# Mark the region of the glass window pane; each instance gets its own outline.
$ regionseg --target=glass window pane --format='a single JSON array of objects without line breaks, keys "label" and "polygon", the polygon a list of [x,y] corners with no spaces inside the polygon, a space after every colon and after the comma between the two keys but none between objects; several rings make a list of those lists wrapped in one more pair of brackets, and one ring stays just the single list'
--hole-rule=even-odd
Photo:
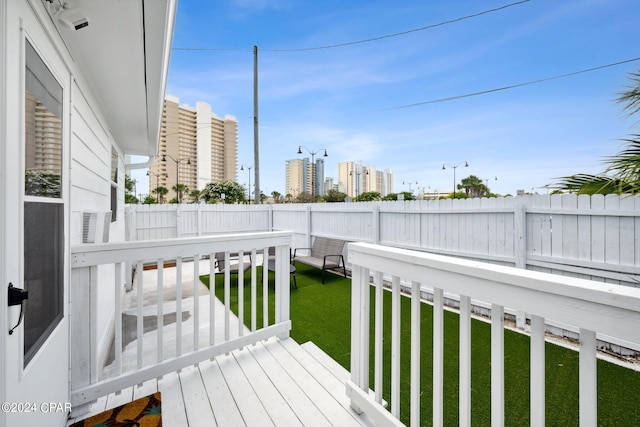
[{"label": "glass window pane", "polygon": [[31,46],[27,41],[26,46],[25,129],[25,195],[55,198],[61,198],[62,152],[62,88]]}]

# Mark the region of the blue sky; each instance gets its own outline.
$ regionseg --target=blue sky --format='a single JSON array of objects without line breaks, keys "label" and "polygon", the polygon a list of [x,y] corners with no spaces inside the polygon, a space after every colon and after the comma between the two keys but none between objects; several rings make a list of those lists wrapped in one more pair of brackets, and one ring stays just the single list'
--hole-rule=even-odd
[{"label": "blue sky", "polygon": [[[638,130],[638,118],[628,118],[614,99],[629,84],[628,73],[640,70],[640,60],[568,77],[457,100],[401,107],[543,79],[640,57],[640,3],[636,0],[531,0],[472,18],[374,41],[318,49],[314,48],[365,40],[417,29],[506,6],[518,0],[390,1],[231,0],[224,2],[181,0],[178,5],[167,92],[189,105],[204,100],[219,117],[230,113],[238,119],[238,164],[253,165],[253,45],[259,47],[259,117],[261,188],[263,192],[285,191],[285,160],[303,157],[296,154],[298,145],[327,150],[326,175],[337,178],[337,162],[361,160],[365,165],[394,171],[396,192],[418,188],[450,192],[453,185],[453,169],[442,170],[442,164],[456,165],[468,160],[469,168],[457,168],[456,181],[471,174],[489,180],[491,191],[514,195],[517,189],[541,191],[557,177],[578,173],[598,173],[603,169],[602,158],[616,153],[623,145],[621,139]],[[238,183],[248,184],[248,171],[238,171]]]}]

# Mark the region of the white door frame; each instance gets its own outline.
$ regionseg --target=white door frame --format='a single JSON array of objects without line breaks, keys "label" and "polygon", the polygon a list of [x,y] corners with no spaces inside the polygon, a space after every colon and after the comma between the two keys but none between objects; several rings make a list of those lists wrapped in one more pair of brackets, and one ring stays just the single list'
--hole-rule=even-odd
[{"label": "white door frame", "polygon": [[[45,425],[62,426],[66,425],[67,413],[59,410],[52,410],[50,404],[66,404],[69,399],[69,329],[68,325],[69,241],[69,165],[70,143],[70,92],[71,72],[57,48],[59,42],[41,2],[28,0],[2,1],[0,30],[3,44],[0,50],[2,57],[0,72],[1,99],[0,114],[4,129],[0,138],[0,163],[5,175],[0,177],[0,245],[2,286],[0,290],[0,336],[0,404],[6,402],[10,405],[0,410],[0,427],[17,425],[24,427]],[[25,53],[26,39],[30,42],[63,89],[62,128],[62,200],[64,205],[63,296],[63,317],[27,365],[24,367],[23,342],[23,322],[12,335],[8,335],[8,330],[18,321],[19,307],[7,308],[6,288],[10,282],[20,288],[24,288],[24,202],[25,150],[24,146],[25,94]]]},{"label": "white door frame", "polygon": [[[7,124],[6,109],[6,93],[5,88],[6,44],[7,40],[6,33],[7,2],[0,2],[0,124]],[[6,181],[5,174],[0,173],[0,283],[4,286],[8,286],[9,280],[8,281],[5,253],[6,238],[5,237],[5,218],[6,206],[5,195]],[[6,351],[6,335],[5,331],[8,331],[7,320],[7,313],[5,307],[7,307],[7,292],[0,292],[0,327],[0,357],[4,358]],[[0,168],[6,171],[6,156],[5,151],[7,143],[7,127],[4,125],[0,127]],[[6,382],[5,367],[0,361],[0,404],[6,401]],[[0,410],[0,427],[5,427],[5,414]],[[5,288],[0,286],[2,290]]]}]

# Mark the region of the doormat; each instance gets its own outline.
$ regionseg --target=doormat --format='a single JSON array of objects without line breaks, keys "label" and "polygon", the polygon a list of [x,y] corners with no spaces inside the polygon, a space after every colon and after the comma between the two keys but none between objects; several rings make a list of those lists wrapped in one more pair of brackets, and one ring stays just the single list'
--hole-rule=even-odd
[{"label": "doormat", "polygon": [[161,395],[159,391],[153,394],[136,400],[121,406],[111,409],[99,414],[72,424],[70,427],[162,427],[161,410]]}]

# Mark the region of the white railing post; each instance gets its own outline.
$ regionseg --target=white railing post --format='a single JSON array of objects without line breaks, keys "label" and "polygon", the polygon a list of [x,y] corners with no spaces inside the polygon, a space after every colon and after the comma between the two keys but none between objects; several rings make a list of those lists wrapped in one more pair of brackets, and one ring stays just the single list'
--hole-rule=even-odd
[{"label": "white railing post", "polygon": [[143,322],[144,317],[143,308],[143,294],[144,282],[143,278],[144,274],[144,265],[142,260],[138,260],[136,269],[137,273],[136,287],[137,317],[136,315],[137,322],[136,329],[137,333],[136,337],[137,353],[137,368],[140,369],[143,365],[143,331],[144,333]]},{"label": "white railing post", "polygon": [[492,427],[497,427],[504,426],[504,307],[496,304],[492,304],[491,309],[491,413]]},{"label": "white railing post", "polygon": [[90,350],[91,382],[95,382],[99,380],[98,353],[98,308],[99,304],[98,297],[98,266],[94,266],[90,268],[90,321]]},{"label": "white railing post", "polygon": [[263,276],[262,280],[263,294],[263,316],[262,327],[267,327],[269,320],[269,313],[268,309],[269,305],[269,272],[268,268],[269,248],[265,247],[262,252],[263,252],[263,261],[262,270]]},{"label": "white railing post", "polygon": [[254,247],[251,251],[250,261],[251,259],[251,281],[250,285],[251,299],[251,332],[255,332],[257,328],[257,276],[257,251]]},{"label": "white railing post", "polygon": [[[368,392],[369,386],[369,283],[369,270],[353,264],[352,275],[351,329],[351,381],[362,390]],[[361,413],[361,408],[351,400],[351,406],[356,412]]]},{"label": "white railing post", "polygon": [[[182,257],[177,257],[176,262],[176,357],[182,356]],[[215,281],[215,277],[213,275],[213,268],[212,271],[212,281]],[[215,330],[213,326],[212,325],[212,329]],[[214,287],[212,284],[212,290]]]},{"label": "white railing post", "polygon": [[[411,308],[411,351],[410,358],[411,362],[410,375],[410,425],[413,427],[419,427],[421,423],[420,418],[420,336],[421,312],[420,283],[414,280],[412,283]],[[435,359],[439,356],[434,354],[434,367],[436,364]],[[434,383],[437,381],[434,377]]]},{"label": "white railing post", "polygon": [[579,362],[579,409],[580,427],[592,427],[597,425],[597,370],[596,347],[596,332],[580,328],[580,335]]},{"label": "white railing post", "polygon": [[199,277],[199,266],[200,254],[194,254],[193,257],[193,268],[194,282],[193,287],[194,309],[193,313],[194,327],[194,335],[193,339],[194,351],[197,351],[199,348],[199,340],[200,320],[199,287],[200,282]]},{"label": "white railing post", "polygon": [[69,310],[70,324],[70,342],[75,343],[70,348],[71,384],[71,388],[77,388],[91,384],[90,344],[91,338],[90,309],[88,311],[90,296],[90,287],[86,285],[90,281],[91,267],[82,267],[71,270],[70,287],[70,305]]},{"label": "white railing post", "polygon": [[382,404],[383,399],[382,395],[383,385],[383,362],[384,358],[383,351],[383,341],[384,337],[383,333],[384,323],[384,307],[383,303],[384,299],[383,274],[377,271],[374,273],[375,295],[375,318],[374,346],[375,350],[374,371],[374,385],[375,399],[377,403]]},{"label": "white railing post", "polygon": [[471,427],[471,300],[469,296],[460,295],[460,321],[459,343],[459,427]]},{"label": "white railing post", "polygon": [[163,300],[164,286],[164,260],[159,260],[157,264],[157,274],[156,307],[157,341],[157,362],[161,362],[163,359],[163,329],[164,313],[163,306],[164,298]]},{"label": "white railing post", "polygon": [[530,355],[531,362],[530,383],[530,421],[532,426],[545,426],[545,322],[543,317],[532,315],[531,320]]},{"label": "white railing post", "polygon": [[[444,395],[444,306],[443,289],[434,287],[433,292],[433,426],[442,426],[444,419],[443,413]],[[412,376],[412,384],[415,380],[419,385],[420,380],[416,381]],[[419,318],[418,320],[418,333],[419,331]]]},{"label": "white railing post", "polygon": [[400,279],[397,275],[392,278],[392,306],[391,341],[391,412],[394,417],[400,418],[400,408],[401,404],[400,397],[400,367],[401,349],[400,342],[401,320],[401,302]]},{"label": "white railing post", "polygon": [[244,330],[244,270],[244,252],[240,251],[238,254],[238,260],[239,266],[237,276],[238,302],[238,316],[239,320],[238,325],[238,335],[242,337]]},{"label": "white railing post", "polygon": [[[276,323],[286,322],[290,320],[290,271],[289,246],[276,246],[276,266],[275,273],[276,309]],[[289,338],[289,330],[279,335],[280,338]]]}]

